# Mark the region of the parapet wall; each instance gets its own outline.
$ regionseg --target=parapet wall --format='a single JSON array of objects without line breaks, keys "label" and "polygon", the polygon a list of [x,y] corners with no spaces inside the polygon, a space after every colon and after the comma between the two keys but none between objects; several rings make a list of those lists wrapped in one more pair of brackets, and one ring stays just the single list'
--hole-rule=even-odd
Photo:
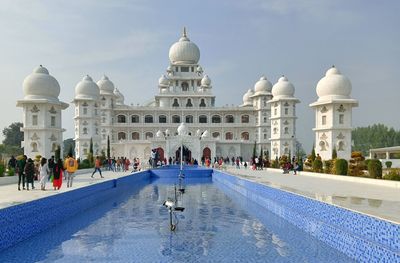
[{"label": "parapet wall", "polygon": [[249,181],[218,171],[214,170],[213,177],[213,181],[219,182],[243,195],[258,204],[279,216],[332,247],[352,258],[362,262],[400,262],[400,225],[392,223],[325,203],[299,195]]}]

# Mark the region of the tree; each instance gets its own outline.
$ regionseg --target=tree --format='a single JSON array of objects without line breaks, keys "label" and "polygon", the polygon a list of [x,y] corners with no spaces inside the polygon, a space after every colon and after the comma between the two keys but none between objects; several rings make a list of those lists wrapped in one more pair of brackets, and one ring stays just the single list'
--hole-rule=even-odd
[{"label": "tree", "polygon": [[107,139],[107,158],[110,158],[110,139],[108,134]]},{"label": "tree", "polygon": [[61,150],[60,145],[57,145],[55,152],[55,161],[59,160],[60,158],[61,160]]},{"label": "tree", "polygon": [[310,158],[312,162],[314,161],[316,157],[315,150],[315,146],[313,145],[311,153],[311,158]]},{"label": "tree", "polygon": [[91,137],[90,141],[89,152],[87,159],[88,159],[91,166],[92,166],[92,165],[94,162],[93,147],[93,142]]},{"label": "tree", "polygon": [[354,144],[353,151],[361,151],[365,157],[369,154],[369,149],[373,148],[377,148],[395,146],[400,145],[400,131],[397,131],[382,124],[376,124],[366,127],[358,127],[352,131],[352,137]]},{"label": "tree", "polygon": [[255,140],[253,150],[253,158],[254,160],[257,155],[257,151],[256,150],[257,144]]},{"label": "tree", "polygon": [[337,157],[337,152],[336,147],[334,147],[332,153],[332,159],[336,159]]},{"label": "tree", "polygon": [[73,155],[74,157],[75,142],[72,138],[68,138],[70,139],[67,139],[63,141],[64,149],[64,156],[68,156],[70,153],[72,157]]},{"label": "tree", "polygon": [[3,133],[4,137],[3,144],[9,146],[14,146],[21,147],[21,141],[25,140],[24,139],[24,135],[21,129],[23,126],[24,125],[20,122],[16,122],[3,129]]}]

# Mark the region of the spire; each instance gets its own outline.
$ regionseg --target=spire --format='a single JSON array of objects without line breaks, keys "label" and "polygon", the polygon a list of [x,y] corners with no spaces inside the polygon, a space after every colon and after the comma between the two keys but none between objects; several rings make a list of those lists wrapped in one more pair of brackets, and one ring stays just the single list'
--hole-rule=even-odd
[{"label": "spire", "polygon": [[183,27],[183,32],[182,37],[186,37],[185,38],[187,37],[186,27]]}]

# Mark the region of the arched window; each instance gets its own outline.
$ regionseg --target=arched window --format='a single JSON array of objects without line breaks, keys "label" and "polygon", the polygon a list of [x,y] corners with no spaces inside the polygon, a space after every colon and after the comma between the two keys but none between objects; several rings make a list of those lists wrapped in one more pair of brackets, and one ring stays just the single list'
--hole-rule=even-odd
[{"label": "arched window", "polygon": [[229,132],[225,133],[225,140],[233,140],[233,133],[232,132]]},{"label": "arched window", "polygon": [[189,90],[189,86],[187,82],[182,82],[181,87],[183,92],[184,90],[185,92]]},{"label": "arched window", "polygon": [[193,105],[190,98],[187,100],[186,107],[193,107]]},{"label": "arched window", "polygon": [[179,107],[179,103],[177,98],[175,98],[173,103],[172,106],[173,107]]},{"label": "arched window", "polygon": [[228,123],[234,123],[234,117],[231,115],[226,115],[225,118],[225,122]]},{"label": "arched window", "polygon": [[120,123],[126,123],[126,119],[125,115],[118,115],[117,118],[117,122]]},{"label": "arched window", "polygon": [[221,117],[218,115],[213,115],[212,118],[212,123],[221,123]]},{"label": "arched window", "polygon": [[242,140],[249,140],[249,133],[247,132],[242,132],[241,137]]},{"label": "arched window", "polygon": [[140,121],[140,117],[137,115],[132,115],[131,118],[131,122],[134,123],[139,123]]},{"label": "arched window", "polygon": [[88,134],[87,128],[85,126],[83,129],[83,134]]},{"label": "arched window", "polygon": [[145,123],[153,123],[153,116],[151,115],[146,115],[145,118]]},{"label": "arched window", "polygon": [[119,139],[117,140],[125,140],[126,138],[126,133],[124,132],[118,132],[117,138]]},{"label": "arched window", "polygon": [[132,140],[139,140],[140,138],[140,134],[137,132],[133,132],[132,135]]},{"label": "arched window", "polygon": [[273,131],[274,134],[277,134],[278,130],[278,128],[274,128]]},{"label": "arched window", "polygon": [[172,123],[180,123],[181,121],[180,120],[180,116],[178,115],[173,115],[172,118]]},{"label": "arched window", "polygon": [[159,123],[166,123],[167,121],[167,117],[164,115],[160,115],[159,118]]},{"label": "arched window", "polygon": [[220,135],[220,133],[218,132],[213,132],[212,135],[213,138],[218,138]]},{"label": "arched window", "polygon": [[200,103],[199,106],[200,107],[206,107],[205,99],[203,98],[202,98]]},{"label": "arched window", "polygon": [[338,144],[338,151],[344,151],[345,145],[343,141],[339,141]]},{"label": "arched window", "polygon": [[153,138],[153,133],[151,132],[146,132],[145,135],[146,140],[149,139]]},{"label": "arched window", "polygon": [[199,123],[207,123],[207,116],[203,115],[200,115],[199,118]]},{"label": "arched window", "polygon": [[193,116],[191,115],[187,115],[185,118],[185,122],[188,123],[193,123]]},{"label": "arched window", "polygon": [[244,123],[249,123],[249,115],[242,115],[241,118],[241,122]]}]

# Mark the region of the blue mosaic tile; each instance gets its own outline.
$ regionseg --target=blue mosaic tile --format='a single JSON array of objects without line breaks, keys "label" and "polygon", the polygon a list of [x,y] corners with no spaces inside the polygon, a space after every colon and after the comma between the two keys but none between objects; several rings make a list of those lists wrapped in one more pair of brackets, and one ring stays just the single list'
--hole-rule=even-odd
[{"label": "blue mosaic tile", "polygon": [[340,207],[330,205],[319,201],[249,181],[218,171],[214,171],[213,176],[213,180],[217,181],[240,193],[250,199],[307,232],[336,249],[356,260],[363,262],[400,262],[400,225],[399,225],[345,209]]}]

